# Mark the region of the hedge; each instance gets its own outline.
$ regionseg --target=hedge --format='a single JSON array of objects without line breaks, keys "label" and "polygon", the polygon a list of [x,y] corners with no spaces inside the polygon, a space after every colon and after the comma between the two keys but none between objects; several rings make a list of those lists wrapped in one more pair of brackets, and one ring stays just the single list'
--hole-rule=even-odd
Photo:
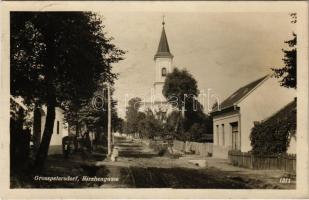
[{"label": "hedge", "polygon": [[251,139],[252,153],[258,155],[272,155],[281,154],[286,152],[289,146],[290,138],[296,134],[296,99],[287,105],[279,111],[269,118],[262,122],[256,123],[251,132],[250,139]]}]

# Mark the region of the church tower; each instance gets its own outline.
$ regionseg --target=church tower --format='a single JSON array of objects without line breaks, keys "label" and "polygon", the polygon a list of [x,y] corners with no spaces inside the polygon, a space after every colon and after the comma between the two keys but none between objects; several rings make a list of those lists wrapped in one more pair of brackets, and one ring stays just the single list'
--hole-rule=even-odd
[{"label": "church tower", "polygon": [[155,101],[166,101],[166,100],[162,93],[165,79],[168,73],[172,72],[173,68],[172,66],[173,56],[170,51],[165,30],[165,23],[163,18],[161,36],[158,48],[156,53],[154,57],[155,65],[155,78],[154,87]]}]

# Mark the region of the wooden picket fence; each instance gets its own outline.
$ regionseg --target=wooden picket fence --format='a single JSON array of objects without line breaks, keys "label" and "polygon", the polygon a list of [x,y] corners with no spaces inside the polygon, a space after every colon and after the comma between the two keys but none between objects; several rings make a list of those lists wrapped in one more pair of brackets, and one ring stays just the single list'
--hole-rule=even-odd
[{"label": "wooden picket fence", "polygon": [[229,162],[234,165],[253,169],[278,169],[286,171],[290,173],[295,174],[296,172],[296,155],[294,154],[289,154],[278,156],[265,156],[267,155],[260,156],[254,155],[249,152],[231,151],[229,151],[228,156]]}]

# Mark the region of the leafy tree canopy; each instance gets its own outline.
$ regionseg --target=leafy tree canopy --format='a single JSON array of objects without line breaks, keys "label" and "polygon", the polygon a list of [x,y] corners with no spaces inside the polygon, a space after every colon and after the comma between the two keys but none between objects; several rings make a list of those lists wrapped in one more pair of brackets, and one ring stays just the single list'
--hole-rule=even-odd
[{"label": "leafy tree canopy", "polygon": [[192,102],[193,98],[198,96],[199,92],[197,86],[197,82],[190,73],[186,70],[180,70],[176,68],[175,67],[173,71],[167,75],[163,88],[163,94],[172,105],[180,109],[181,110],[183,106]]},{"label": "leafy tree canopy", "polygon": [[11,15],[11,93],[15,96],[22,96],[26,104],[34,103],[46,103],[52,99],[50,97],[54,95],[56,100],[56,105],[65,107],[68,105],[78,105],[85,101],[92,96],[97,87],[100,82],[112,82],[118,76],[112,72],[112,63],[120,61],[124,52],[111,43],[111,38],[107,38],[103,30],[102,20],[92,13],[76,12],[13,12]]},{"label": "leafy tree canopy", "polygon": [[[210,117],[205,114],[203,110],[203,106],[201,104],[197,99],[199,92],[197,85],[197,82],[191,74],[186,70],[181,70],[174,68],[173,72],[167,75],[163,89],[163,95],[168,99],[169,103],[178,108],[180,112],[172,112],[168,118],[167,123],[175,128],[170,129],[174,131],[174,135],[178,138],[184,140],[196,140],[204,134],[211,133],[212,126]],[[180,111],[184,111],[184,116],[181,116]]]},{"label": "leafy tree canopy", "polygon": [[[289,49],[282,49],[284,56],[282,60],[284,61],[285,66],[281,68],[271,68],[274,72],[274,76],[277,78],[281,78],[280,82],[281,86],[283,86],[289,88],[297,88],[297,47],[296,49],[297,41],[297,36],[294,32],[293,34],[293,38],[284,42],[289,45]],[[292,13],[291,15],[292,19],[291,23],[296,23],[297,19],[296,18],[296,13]]]},{"label": "leafy tree canopy", "polygon": [[149,138],[153,138],[157,136],[163,136],[165,131],[164,129],[164,125],[163,123],[156,114],[149,109],[144,113],[142,115],[138,123],[138,130],[142,137]]},{"label": "leafy tree canopy", "polygon": [[11,94],[14,96],[21,96],[24,100],[24,104],[40,106],[44,103],[47,107],[47,113],[45,126],[41,144],[38,153],[35,164],[38,168],[42,168],[47,154],[50,141],[53,131],[55,116],[55,107],[60,106],[66,111],[73,109],[76,110],[87,103],[97,88],[105,82],[108,82],[112,84],[117,75],[112,72],[112,64],[121,60],[124,52],[116,47],[106,35],[104,31],[104,26],[101,19],[95,14],[88,12],[12,12],[10,16],[10,23],[11,30],[10,41],[11,47],[10,51],[11,75]]},{"label": "leafy tree canopy", "polygon": [[138,97],[136,97],[129,100],[128,105],[126,112],[126,132],[129,133],[137,133],[138,131],[138,124],[140,119],[144,117],[142,115],[139,111],[139,109],[141,105],[141,99]]},{"label": "leafy tree canopy", "polygon": [[262,122],[256,124],[253,128],[251,132],[250,139],[251,140],[252,152],[259,155],[279,154],[284,153],[287,151],[291,137],[294,137],[296,132],[296,100],[286,106],[274,115],[268,119]]}]

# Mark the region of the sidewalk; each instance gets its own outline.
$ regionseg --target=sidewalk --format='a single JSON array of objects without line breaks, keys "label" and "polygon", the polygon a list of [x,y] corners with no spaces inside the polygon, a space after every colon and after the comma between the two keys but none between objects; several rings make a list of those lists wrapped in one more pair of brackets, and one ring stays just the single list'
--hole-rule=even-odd
[{"label": "sidewalk", "polygon": [[221,171],[225,176],[229,177],[237,179],[237,178],[241,178],[248,182],[257,182],[254,184],[264,184],[266,188],[268,186],[272,185],[276,188],[289,189],[296,189],[296,180],[291,179],[291,183],[289,184],[280,183],[280,178],[286,177],[286,172],[279,170],[257,170],[246,168],[231,165],[226,159],[222,159],[210,157],[202,157],[198,155],[185,155],[179,159],[185,162],[189,162],[189,160],[206,160],[207,164],[206,165],[206,169],[216,169]]}]

